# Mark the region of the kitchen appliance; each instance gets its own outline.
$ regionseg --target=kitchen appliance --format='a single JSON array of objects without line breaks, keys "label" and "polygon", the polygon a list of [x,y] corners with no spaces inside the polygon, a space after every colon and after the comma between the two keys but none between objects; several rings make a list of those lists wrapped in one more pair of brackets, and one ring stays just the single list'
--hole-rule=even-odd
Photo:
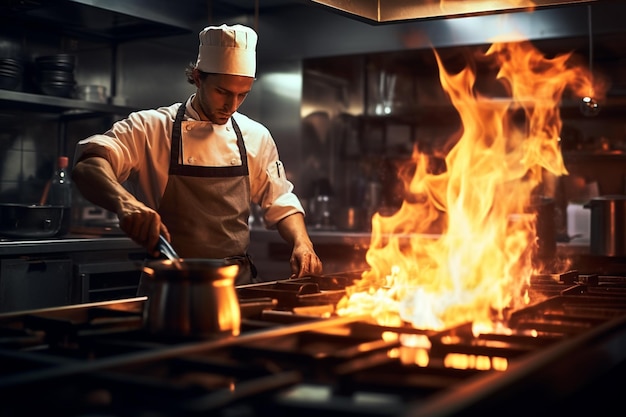
[{"label": "kitchen appliance", "polygon": [[545,274],[532,277],[529,294],[534,303],[507,316],[506,326],[474,334],[470,323],[438,331],[376,325],[362,317],[336,317],[331,306],[345,293],[345,287],[361,276],[359,271],[237,286],[241,315],[241,334],[211,340],[169,337],[151,334],[143,327],[142,313],[146,297],[3,314],[0,318],[0,415],[30,416],[61,410],[65,415],[150,416],[213,415],[218,416],[296,415],[301,416],[502,416],[607,415],[622,402],[621,388],[626,378],[626,276],[586,274],[573,270],[560,274]]},{"label": "kitchen appliance", "polygon": [[590,212],[583,204],[573,203],[568,203],[566,208],[567,230],[568,239],[589,239],[591,227],[590,224]]},{"label": "kitchen appliance", "polygon": [[626,256],[626,195],[606,195],[592,198],[584,207],[591,210],[590,224],[591,224],[590,238],[590,250],[592,254],[603,256]]}]

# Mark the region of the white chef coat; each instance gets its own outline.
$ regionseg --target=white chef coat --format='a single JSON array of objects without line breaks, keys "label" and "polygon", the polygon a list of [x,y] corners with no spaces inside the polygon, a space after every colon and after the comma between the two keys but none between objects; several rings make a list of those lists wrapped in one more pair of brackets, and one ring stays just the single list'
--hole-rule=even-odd
[{"label": "white chef coat", "polygon": [[[118,121],[106,133],[94,135],[78,142],[74,160],[78,162],[83,155],[96,155],[104,157],[109,161],[118,180],[143,203],[156,210],[159,206],[167,182],[171,143],[170,136],[178,104],[167,107],[133,112],[125,119]],[[268,129],[261,124],[236,111],[233,115],[241,130],[247,152],[252,202],[261,205],[266,227],[273,228],[281,219],[298,212],[305,214],[298,197],[293,193],[293,185],[287,178],[274,141]],[[225,125],[217,125],[207,121],[202,121],[191,105],[193,94],[186,102],[186,115],[182,125],[182,149],[181,162],[188,165],[211,166],[229,166],[242,164],[237,144],[237,138],[230,120]]]}]

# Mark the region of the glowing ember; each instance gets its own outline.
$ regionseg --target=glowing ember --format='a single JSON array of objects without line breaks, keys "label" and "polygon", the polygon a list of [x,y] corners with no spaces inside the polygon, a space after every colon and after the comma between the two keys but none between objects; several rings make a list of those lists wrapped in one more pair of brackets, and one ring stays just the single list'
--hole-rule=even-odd
[{"label": "glowing ember", "polygon": [[[417,328],[437,330],[468,322],[488,329],[504,318],[505,309],[516,309],[529,302],[527,291],[533,269],[533,254],[536,249],[536,218],[528,209],[546,171],[556,176],[567,174],[559,148],[560,119],[559,104],[566,87],[581,98],[593,89],[588,69],[569,65],[570,53],[547,59],[528,42],[494,43],[483,56],[498,65],[497,81],[502,83],[510,97],[495,99],[480,95],[474,86],[476,77],[470,66],[455,74],[447,73],[436,50],[441,84],[461,118],[463,129],[445,157],[445,172],[429,172],[430,157],[415,149],[412,161],[413,172],[406,181],[406,198],[398,212],[388,217],[375,214],[372,219],[372,237],[366,259],[370,268],[336,306],[338,315],[369,315],[377,324],[398,326],[406,322]],[[433,227],[440,233],[432,236]]]},{"label": "glowing ember", "polygon": [[505,371],[508,366],[508,361],[506,358],[496,357],[491,357],[480,355],[470,355],[458,353],[449,353],[444,359],[444,366],[448,368],[465,369],[473,369],[484,370],[484,371],[492,369],[500,371]]}]

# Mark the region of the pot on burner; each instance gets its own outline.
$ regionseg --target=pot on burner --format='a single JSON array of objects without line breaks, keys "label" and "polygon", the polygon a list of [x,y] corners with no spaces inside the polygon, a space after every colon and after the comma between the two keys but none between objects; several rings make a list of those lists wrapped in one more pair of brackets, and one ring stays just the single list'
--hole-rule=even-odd
[{"label": "pot on burner", "polygon": [[239,265],[234,261],[219,259],[189,259],[182,258],[175,260],[157,260],[147,262],[143,269],[142,279],[145,280],[147,300],[144,307],[144,323],[147,330],[153,334],[175,337],[210,338],[220,336],[235,336],[239,334],[241,318],[240,307],[234,284],[239,271]]}]

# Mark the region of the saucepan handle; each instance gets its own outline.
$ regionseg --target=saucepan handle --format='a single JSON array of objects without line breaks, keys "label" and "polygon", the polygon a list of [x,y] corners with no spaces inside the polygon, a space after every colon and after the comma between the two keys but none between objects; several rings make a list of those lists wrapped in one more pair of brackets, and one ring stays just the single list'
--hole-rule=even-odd
[{"label": "saucepan handle", "polygon": [[169,242],[167,241],[163,235],[159,235],[159,242],[158,247],[159,251],[169,259],[172,260],[176,260],[180,259],[180,258]]}]

